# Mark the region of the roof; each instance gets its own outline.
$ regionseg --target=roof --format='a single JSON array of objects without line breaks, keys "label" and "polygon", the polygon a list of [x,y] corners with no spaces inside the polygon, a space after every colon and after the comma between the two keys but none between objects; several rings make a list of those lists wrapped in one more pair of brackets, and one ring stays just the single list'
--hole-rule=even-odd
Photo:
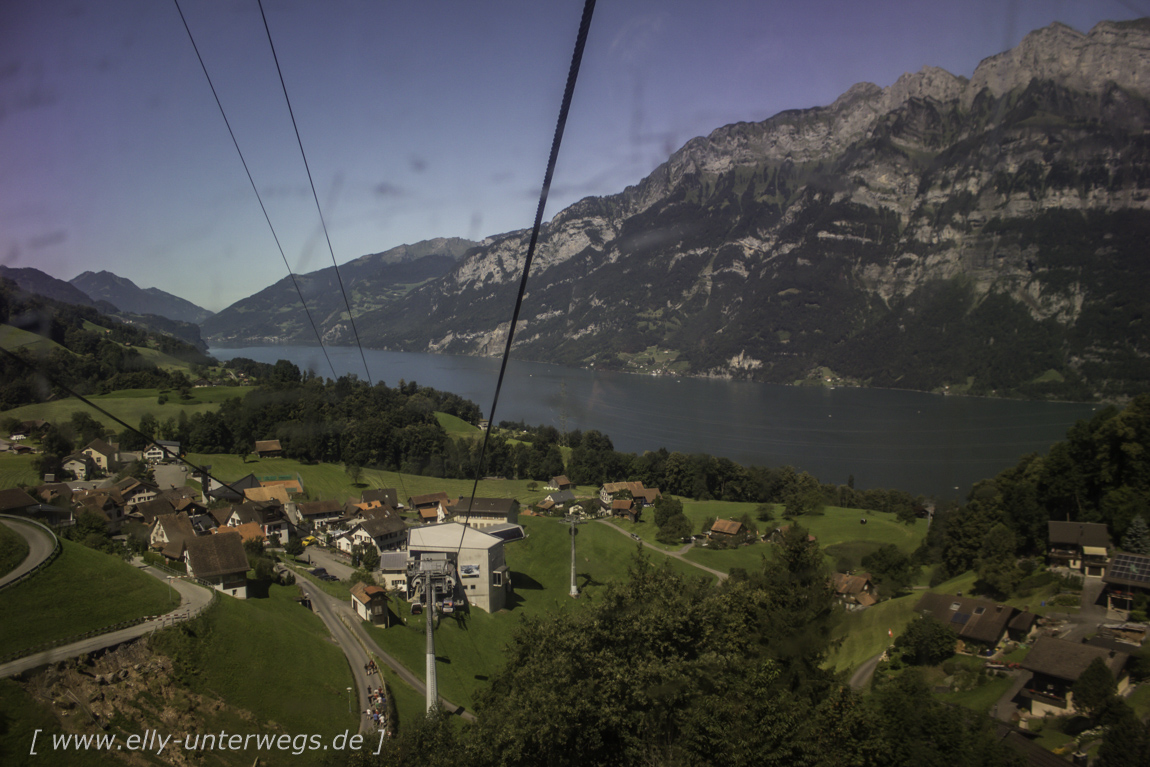
[{"label": "roof", "polygon": [[379,570],[400,570],[405,571],[407,566],[408,558],[407,552],[403,551],[401,552],[384,552],[380,554],[380,559]]},{"label": "roof", "polygon": [[734,535],[741,531],[743,526],[741,522],[729,519],[718,519],[712,525],[711,532],[730,535]]},{"label": "roof", "polygon": [[22,509],[37,505],[37,501],[25,491],[19,488],[9,488],[11,489],[0,490],[0,512],[18,509]]},{"label": "roof", "polygon": [[261,486],[266,488],[277,487],[281,487],[286,490],[289,494],[296,493],[302,493],[303,489],[299,481],[295,479],[287,480],[261,480]]},{"label": "roof", "polygon": [[609,495],[623,490],[627,490],[631,492],[633,496],[642,495],[645,489],[641,481],[636,481],[632,482],[623,482],[605,483],[602,487]]},{"label": "roof", "polygon": [[117,451],[116,448],[104,440],[98,438],[93,440],[80,451],[82,452],[90,449],[101,454],[110,459],[114,459]]},{"label": "roof", "polygon": [[145,523],[151,523],[161,516],[173,514],[176,510],[170,500],[165,497],[161,496],[143,503],[137,504],[135,508],[136,512],[141,514]]},{"label": "roof", "polygon": [[441,501],[448,501],[449,497],[447,492],[440,492],[410,497],[409,502],[411,506],[436,505]]},{"label": "roof", "polygon": [[229,532],[236,532],[240,534],[241,538],[245,541],[253,539],[267,540],[260,525],[254,522],[248,522],[237,526],[217,528],[214,532],[217,534]]},{"label": "roof", "polygon": [[1049,521],[1048,526],[1048,535],[1051,544],[1091,546],[1106,548],[1111,545],[1107,525],[1098,523]]},{"label": "roof", "polygon": [[318,501],[306,502],[297,504],[297,509],[300,514],[305,517],[332,514],[340,514],[343,510],[342,504],[335,500],[329,500],[325,501]]},{"label": "roof", "polygon": [[1039,637],[1034,643],[1030,651],[1020,664],[1024,669],[1072,682],[1077,680],[1095,658],[1101,658],[1114,675],[1118,676],[1129,657],[1128,653],[1112,651],[1105,648],[1049,637]]},{"label": "roof", "polygon": [[369,519],[361,523],[358,527],[373,538],[377,538],[387,535],[391,535],[402,531],[406,529],[406,525],[403,520],[396,517],[382,518]]},{"label": "roof", "polygon": [[1037,620],[1038,616],[1036,613],[1032,613],[1027,610],[1020,612],[1012,619],[1008,622],[1008,628],[1013,631],[1029,632]]},{"label": "roof", "polygon": [[361,495],[361,501],[367,503],[377,501],[396,508],[399,504],[398,497],[398,492],[395,488],[365,489]]},{"label": "roof", "polygon": [[855,595],[863,593],[870,580],[869,574],[864,573],[856,575],[845,574],[835,572],[832,576],[832,581],[836,593]]},{"label": "roof", "polygon": [[631,499],[613,499],[611,505],[612,511],[616,510],[627,511],[631,509],[633,504]]},{"label": "roof", "polygon": [[258,453],[261,452],[282,451],[280,440],[257,440],[255,442],[254,451]]},{"label": "roof", "polygon": [[188,515],[180,513],[169,513],[155,517],[155,524],[161,528],[169,543],[178,543],[197,536]]},{"label": "roof", "polygon": [[409,550],[417,548],[421,550],[436,551],[454,551],[461,548],[474,549],[489,549],[503,543],[502,539],[472,527],[453,522],[443,524],[412,528],[408,532]]},{"label": "roof", "polygon": [[487,514],[508,515],[516,512],[519,505],[517,499],[499,498],[488,498],[478,497],[470,498],[462,497],[457,503],[455,509],[457,513],[467,514],[469,505],[471,514]]},{"label": "roof", "polygon": [[576,497],[573,491],[569,490],[560,490],[552,493],[547,496],[554,504],[564,504],[576,500]]},{"label": "roof", "polygon": [[985,600],[941,594],[926,593],[914,608],[917,613],[927,613],[955,631],[960,638],[986,643],[996,643],[1006,629],[1008,623],[1017,613],[1016,608]]},{"label": "roof", "polygon": [[1150,556],[1120,552],[1116,552],[1110,562],[1102,579],[1104,583],[1121,585],[1146,589],[1150,589]]},{"label": "roof", "polygon": [[189,571],[196,577],[209,578],[227,574],[246,573],[249,567],[241,536],[233,532],[224,532],[214,535],[191,538],[186,542]]},{"label": "roof", "polygon": [[566,485],[572,484],[569,478],[565,475],[558,475],[553,477],[551,481],[551,486],[560,488]]},{"label": "roof", "polygon": [[387,594],[385,589],[376,585],[368,585],[361,581],[354,584],[350,589],[351,597],[364,604],[368,604],[372,601],[387,601]]},{"label": "roof", "polygon": [[523,527],[519,524],[507,523],[502,523],[485,527],[482,531],[490,535],[508,541],[520,540],[526,537]]}]

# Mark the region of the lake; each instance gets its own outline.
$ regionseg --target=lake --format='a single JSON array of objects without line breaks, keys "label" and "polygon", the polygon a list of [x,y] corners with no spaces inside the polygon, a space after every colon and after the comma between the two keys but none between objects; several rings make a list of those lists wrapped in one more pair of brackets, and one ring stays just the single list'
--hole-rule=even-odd
[{"label": "lake", "polygon": [[[749,465],[790,465],[813,474],[823,482],[845,483],[852,474],[857,488],[888,487],[944,498],[963,497],[973,482],[993,476],[1029,452],[1044,452],[1079,419],[1088,418],[1100,405],[1040,402],[936,395],[898,390],[844,388],[824,389],[712,379],[657,377],[579,369],[511,359],[494,419],[555,426],[561,430],[598,430],[610,436],[617,450],[639,453],[664,447],[672,451],[709,453]],[[499,368],[499,359],[364,350],[373,381],[395,386],[402,379],[465,396],[489,414]],[[320,348],[287,345],[210,350],[220,360],[244,356],[264,363],[286,358],[302,368],[329,377],[331,372]],[[352,373],[365,378],[360,352],[356,347],[327,347],[337,375]]]}]

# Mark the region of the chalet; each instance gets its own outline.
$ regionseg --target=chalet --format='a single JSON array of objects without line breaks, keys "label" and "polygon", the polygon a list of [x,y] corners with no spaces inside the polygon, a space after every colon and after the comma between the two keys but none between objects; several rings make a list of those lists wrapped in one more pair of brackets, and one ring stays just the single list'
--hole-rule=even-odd
[{"label": "chalet", "polygon": [[871,606],[878,601],[874,585],[868,573],[854,575],[839,573],[834,573],[831,578],[836,600],[845,605],[849,609],[859,609]]},{"label": "chalet", "polygon": [[173,514],[177,512],[168,497],[160,496],[152,500],[138,504],[133,509],[131,515],[145,524],[152,525],[158,517]]},{"label": "chalet", "polygon": [[1050,543],[1049,558],[1051,567],[1065,567],[1080,571],[1085,575],[1101,577],[1105,575],[1110,539],[1107,525],[1097,523],[1068,522],[1049,521],[1048,526],[1048,534]]},{"label": "chalet", "polygon": [[104,519],[108,526],[109,532],[117,535],[123,522],[125,505],[118,491],[113,488],[98,488],[89,490],[78,490],[73,492],[72,501],[77,504],[81,513],[86,511],[95,513]]},{"label": "chalet", "polygon": [[155,499],[160,491],[156,485],[140,480],[134,477],[126,477],[113,485],[119,492],[126,506],[130,507]]},{"label": "chalet", "polygon": [[254,450],[259,458],[278,457],[282,456],[282,447],[279,440],[256,440]]},{"label": "chalet", "polygon": [[430,507],[425,505],[419,508],[418,511],[421,521],[425,524],[438,524],[446,521],[451,518],[456,503],[446,500],[441,500],[434,506]]},{"label": "chalet", "polygon": [[239,479],[225,484],[214,479],[208,479],[208,489],[205,494],[209,500],[225,500],[233,503],[242,501],[245,490],[261,487],[259,481],[253,474],[249,474]]},{"label": "chalet", "polygon": [[1150,556],[1117,551],[1109,562],[1105,574],[1102,578],[1108,609],[1118,611],[1129,611],[1133,609],[1136,596],[1140,594],[1150,594]]},{"label": "chalet", "polygon": [[88,455],[83,453],[74,453],[67,456],[62,460],[61,467],[66,474],[70,474],[78,480],[87,480],[94,472],[96,465],[92,458]]},{"label": "chalet", "polygon": [[609,510],[612,517],[619,517],[628,519],[631,523],[638,523],[641,512],[641,507],[631,499],[615,499],[610,501]]},{"label": "chalet", "polygon": [[623,482],[606,483],[601,486],[599,493],[600,500],[604,507],[609,507],[615,495],[625,490],[630,494],[632,499],[643,497],[644,503],[646,498],[645,489],[641,481]]},{"label": "chalet", "polygon": [[265,546],[268,540],[261,526],[255,522],[248,522],[239,525],[228,527],[219,527],[214,530],[215,534],[235,532],[239,534],[244,543],[251,541],[258,541]]},{"label": "chalet", "polygon": [[255,523],[269,540],[278,535],[280,541],[285,542],[289,539],[291,532],[291,526],[285,516],[281,506],[255,503],[250,502],[230,507],[230,513],[220,527],[237,527],[244,524]]},{"label": "chalet", "polygon": [[181,446],[179,442],[173,441],[164,441],[160,440],[151,444],[142,452],[142,458],[150,463],[159,463],[178,459],[181,452]]},{"label": "chalet", "polygon": [[516,499],[472,497],[474,498],[461,498],[455,507],[458,520],[473,527],[482,528],[503,523],[517,524],[519,508],[519,503]]},{"label": "chalet", "polygon": [[744,532],[744,527],[741,522],[729,519],[719,519],[713,523],[708,534],[711,539],[718,540],[731,540],[740,533]]},{"label": "chalet", "polygon": [[401,505],[398,500],[398,492],[395,488],[365,489],[361,494],[361,502],[366,503],[379,502],[396,509],[400,509]]},{"label": "chalet", "polygon": [[559,491],[569,491],[574,489],[575,485],[571,482],[567,476],[563,475],[559,475],[551,478],[548,487],[553,488]]},{"label": "chalet", "polygon": [[1019,611],[1015,608],[986,600],[941,594],[927,593],[920,599],[915,608],[917,614],[930,616],[952,629],[964,643],[976,645],[986,648],[993,648],[1006,636],[1009,623],[1015,618]]},{"label": "chalet", "polygon": [[95,439],[80,451],[89,456],[100,471],[107,472],[115,470],[118,466],[118,446],[107,442],[102,439]]},{"label": "chalet", "polygon": [[[548,503],[547,508],[561,508],[576,501],[576,498],[573,491],[569,489],[563,489],[551,493],[543,500]],[[541,502],[540,507],[544,506]]]},{"label": "chalet", "polygon": [[353,547],[357,545],[362,546],[371,545],[381,554],[385,551],[400,549],[406,542],[407,525],[398,516],[389,519],[375,519],[367,520],[359,524],[349,532],[348,536]]},{"label": "chalet", "polygon": [[249,568],[247,558],[240,535],[227,532],[214,535],[197,537],[187,540],[186,562],[189,574],[206,582],[222,592],[238,598],[247,598],[247,584],[246,575]]},{"label": "chalet", "polygon": [[197,536],[188,516],[184,514],[172,513],[156,517],[150,534],[149,545],[152,549],[160,552],[169,560],[182,561],[185,555],[187,542]]},{"label": "chalet", "polygon": [[407,502],[408,508],[417,511],[427,508],[434,509],[442,503],[449,502],[449,498],[446,492],[439,492],[435,493],[410,497]]},{"label": "chalet", "polygon": [[335,500],[296,503],[296,519],[298,525],[308,521],[315,528],[326,526],[335,520],[340,518],[344,511],[343,506]]},{"label": "chalet", "polygon": [[374,624],[383,623],[386,628],[389,624],[388,598],[386,590],[376,585],[369,585],[362,582],[358,582],[351,587],[351,597],[352,605],[356,613],[361,619],[369,621]]},{"label": "chalet", "polygon": [[1105,648],[1049,637],[1039,637],[1021,663],[1022,668],[1033,674],[1024,684],[1018,696],[1029,701],[1030,713],[1039,716],[1050,714],[1061,716],[1077,713],[1074,705],[1072,686],[1096,657],[1102,659],[1115,677],[1120,695],[1129,687],[1130,681],[1124,670],[1130,654]]},{"label": "chalet", "polygon": [[72,497],[73,491],[66,483],[60,482],[54,483],[47,483],[36,488],[34,492],[36,498],[45,503],[49,504],[70,505]]}]

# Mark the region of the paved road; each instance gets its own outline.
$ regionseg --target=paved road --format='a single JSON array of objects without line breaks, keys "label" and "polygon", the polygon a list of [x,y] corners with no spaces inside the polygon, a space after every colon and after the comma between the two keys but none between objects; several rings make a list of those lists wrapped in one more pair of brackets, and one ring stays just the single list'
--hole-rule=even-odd
[{"label": "paved road", "polygon": [[[365,685],[377,687],[382,684],[378,676],[368,677],[362,673],[369,652],[389,666],[408,684],[422,696],[426,696],[426,688],[423,678],[418,676],[380,647],[362,626],[361,619],[353,611],[349,603],[331,596],[303,577],[296,581],[304,594],[310,598],[316,612],[330,629],[347,656],[360,691],[361,711],[367,707]],[[459,715],[470,722],[475,720],[474,715],[440,696],[440,705],[445,711]]]},{"label": "paved road", "polygon": [[12,571],[0,578],[0,587],[18,578],[34,568],[47,558],[55,548],[55,542],[51,534],[38,525],[5,517],[0,520],[4,524],[25,539],[29,546],[29,553],[21,563]]},{"label": "paved road", "polygon": [[883,654],[884,653],[880,653],[866,661],[856,669],[849,681],[851,688],[855,690],[860,690],[866,687],[869,683]]},{"label": "paved road", "polygon": [[300,558],[311,563],[308,568],[321,567],[325,568],[329,574],[333,575],[343,580],[349,579],[355,569],[349,565],[350,560],[318,545],[312,545],[307,548]]},{"label": "paved road", "polygon": [[[198,615],[211,602],[212,594],[208,589],[183,579],[173,578],[171,584],[182,600],[180,606],[171,612],[152,620],[123,629],[55,648],[0,665],[0,678],[4,678],[39,666],[64,660],[114,646]],[[150,567],[141,567],[144,571],[160,580],[167,580],[167,574]]]},{"label": "paved road", "polygon": [[[639,542],[645,547],[664,555],[674,557],[692,566],[705,571],[715,576],[721,580],[728,579],[728,574],[724,572],[710,568],[688,559],[683,554],[692,547],[692,544],[687,544],[675,551],[668,551],[652,545],[640,539]],[[631,534],[619,527],[611,521],[606,519],[596,520],[612,528],[621,534],[625,535],[630,538]]]}]

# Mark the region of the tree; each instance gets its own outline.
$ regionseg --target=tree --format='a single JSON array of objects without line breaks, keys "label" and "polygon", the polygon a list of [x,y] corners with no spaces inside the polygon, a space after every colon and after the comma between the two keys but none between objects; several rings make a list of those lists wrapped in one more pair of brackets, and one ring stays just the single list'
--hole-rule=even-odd
[{"label": "tree", "polygon": [[664,523],[659,529],[656,540],[663,543],[677,543],[682,539],[691,535],[692,527],[690,520],[683,514],[679,513],[664,521]]},{"label": "tree", "polygon": [[345,465],[345,470],[349,477],[351,478],[353,485],[358,486],[362,473],[362,467],[357,463],[349,463]]},{"label": "tree", "polygon": [[348,581],[348,585],[351,586],[358,582],[362,582],[369,585],[377,585],[373,574],[367,569],[362,567],[355,570],[349,578]]},{"label": "tree", "polygon": [[290,538],[287,542],[284,547],[286,553],[291,556],[297,557],[304,552],[305,548],[302,541],[298,538]]},{"label": "tree", "polygon": [[1150,555],[1150,528],[1142,514],[1135,516],[1122,540],[1122,548],[1129,552],[1144,555]]},{"label": "tree", "polygon": [[911,559],[893,544],[885,544],[876,551],[863,557],[860,564],[881,584],[886,592],[893,594],[906,589],[918,567],[913,567]]},{"label": "tree", "polygon": [[654,520],[656,527],[661,529],[668,520],[675,516],[683,514],[683,507],[681,502],[669,494],[664,494],[657,498],[654,504]]},{"label": "tree", "polygon": [[895,639],[894,646],[900,650],[904,661],[913,665],[935,665],[954,655],[957,637],[951,628],[928,616],[920,616],[910,623],[904,631]]},{"label": "tree", "polygon": [[1117,693],[1117,686],[1115,677],[1103,659],[1097,656],[1074,683],[1071,689],[1074,705],[1080,712],[1093,719],[1096,714],[1100,712],[1105,703]]},{"label": "tree", "polygon": [[380,562],[380,555],[377,549],[372,544],[364,544],[360,560],[362,567],[370,572],[378,569]]},{"label": "tree", "polygon": [[981,591],[988,592],[999,598],[1005,598],[1012,593],[1021,578],[1021,573],[1018,568],[1015,552],[1015,539],[1012,531],[1004,523],[998,523],[987,532],[980,548],[977,563],[978,578],[976,585]]}]

